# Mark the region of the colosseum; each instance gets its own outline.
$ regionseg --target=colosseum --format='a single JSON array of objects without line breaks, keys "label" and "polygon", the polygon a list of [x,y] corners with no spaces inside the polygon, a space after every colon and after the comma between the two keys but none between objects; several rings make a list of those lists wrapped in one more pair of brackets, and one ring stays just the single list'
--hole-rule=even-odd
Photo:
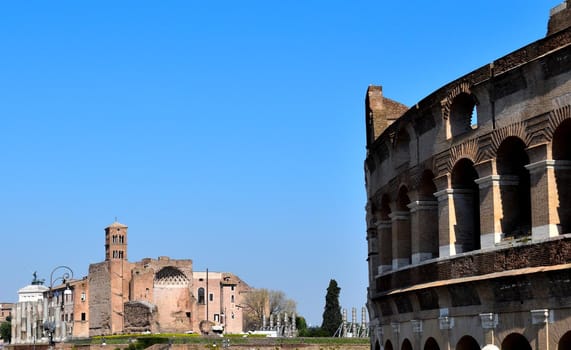
[{"label": "colosseum", "polygon": [[567,1],[551,10],[545,37],[442,86],[410,108],[385,97],[380,86],[369,86],[365,97],[367,154],[365,162],[368,257],[369,271],[368,305],[371,321],[371,346],[373,350],[448,349],[514,349],[559,350],[571,348],[571,0]]}]

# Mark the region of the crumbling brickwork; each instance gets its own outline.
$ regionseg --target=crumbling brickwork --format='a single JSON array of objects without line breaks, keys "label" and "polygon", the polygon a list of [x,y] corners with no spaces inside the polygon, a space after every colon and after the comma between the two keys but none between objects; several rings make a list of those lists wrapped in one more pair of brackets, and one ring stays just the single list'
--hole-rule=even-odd
[{"label": "crumbling brickwork", "polygon": [[367,151],[365,166],[367,197],[367,227],[369,278],[369,311],[373,328],[371,344],[375,349],[388,348],[443,348],[470,349],[499,343],[502,349],[529,348],[539,350],[550,348],[571,348],[571,312],[566,306],[571,297],[567,280],[571,264],[570,222],[571,204],[571,63],[571,8],[567,1],[552,11],[546,37],[483,66],[443,86],[408,109],[384,97],[380,86],[369,86],[365,100]]}]

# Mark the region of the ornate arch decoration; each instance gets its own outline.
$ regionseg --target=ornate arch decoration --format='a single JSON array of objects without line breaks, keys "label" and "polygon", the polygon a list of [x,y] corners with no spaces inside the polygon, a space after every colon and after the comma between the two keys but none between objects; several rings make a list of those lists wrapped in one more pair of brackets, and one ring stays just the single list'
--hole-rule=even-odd
[{"label": "ornate arch decoration", "polygon": [[[471,93],[471,85],[468,81],[463,81],[448,91],[446,96],[441,102],[442,115],[443,119],[448,120],[450,115],[452,104],[455,98],[460,94],[465,93],[473,96]],[[475,101],[477,105],[479,101]]]},{"label": "ornate arch decoration", "polygon": [[157,285],[185,285],[190,282],[189,278],[178,268],[173,266],[166,266],[157,272],[154,279],[154,283]]},{"label": "ornate arch decoration", "polygon": [[527,147],[529,147],[531,140],[530,134],[526,133],[526,124],[523,122],[518,122],[507,126],[493,131],[491,137],[491,143],[490,154],[486,154],[487,158],[492,158],[497,156],[497,152],[501,144],[506,138],[511,137],[516,137],[522,140]]},{"label": "ornate arch decoration", "polygon": [[571,105],[567,105],[562,107],[561,107],[554,110],[549,113],[548,122],[545,132],[548,141],[552,141],[555,131],[560,124],[564,121],[571,118]]},{"label": "ornate arch decoration", "polygon": [[475,164],[480,161],[481,155],[479,149],[478,139],[474,138],[466,141],[460,144],[454,146],[450,148],[448,161],[446,165],[446,169],[448,173],[451,173],[454,166],[460,159],[465,158],[469,159]]}]

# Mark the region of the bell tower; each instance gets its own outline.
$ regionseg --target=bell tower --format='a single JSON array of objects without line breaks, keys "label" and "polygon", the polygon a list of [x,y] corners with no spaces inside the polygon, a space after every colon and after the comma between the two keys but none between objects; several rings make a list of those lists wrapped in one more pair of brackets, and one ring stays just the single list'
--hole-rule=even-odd
[{"label": "bell tower", "polygon": [[127,236],[128,227],[116,221],[105,228],[105,261],[120,260],[127,260]]}]

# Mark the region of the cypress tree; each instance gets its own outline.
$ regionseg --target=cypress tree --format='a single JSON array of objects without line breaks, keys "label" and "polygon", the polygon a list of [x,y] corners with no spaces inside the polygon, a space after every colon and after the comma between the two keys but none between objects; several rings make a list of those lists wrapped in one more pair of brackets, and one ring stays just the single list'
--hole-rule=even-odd
[{"label": "cypress tree", "polygon": [[329,285],[327,289],[327,293],[325,299],[325,306],[323,314],[323,319],[321,329],[329,336],[333,336],[341,324],[342,320],[341,308],[339,304],[339,296],[341,288],[340,288],[335,280],[331,278]]}]

